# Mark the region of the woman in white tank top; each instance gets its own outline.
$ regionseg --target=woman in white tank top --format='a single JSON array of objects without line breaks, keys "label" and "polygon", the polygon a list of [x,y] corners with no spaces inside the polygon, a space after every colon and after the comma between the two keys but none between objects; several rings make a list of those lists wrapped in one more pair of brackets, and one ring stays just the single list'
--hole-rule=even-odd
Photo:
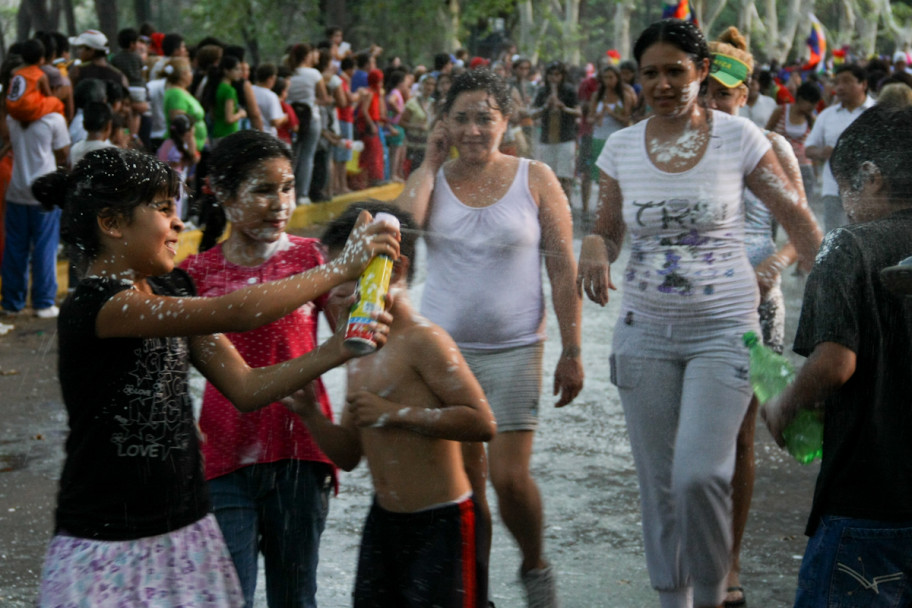
[{"label": "woman in white tank top", "polygon": [[631,116],[636,103],[636,94],[630,86],[625,85],[621,77],[619,68],[612,64],[608,64],[603,67],[600,73],[599,87],[596,93],[589,101],[589,108],[586,119],[593,124],[592,145],[589,167],[591,174],[591,179],[598,183],[599,171],[595,163],[609,136],[613,133],[631,124]]},{"label": "woman in white tank top", "polygon": [[[489,445],[490,477],[498,497],[501,516],[522,551],[521,577],[532,605],[557,606],[553,571],[543,555],[543,512],[540,495],[529,469],[540,391],[544,309],[541,271],[542,259],[550,280],[563,348],[554,376],[554,395],[560,394],[556,407],[570,403],[582,389],[583,371],[580,357],[581,301],[573,285],[576,269],[569,204],[553,171],[545,164],[502,154],[499,147],[510,117],[511,96],[505,82],[487,69],[470,70],[455,78],[443,108],[443,116],[430,135],[423,164],[409,178],[399,203],[413,213],[419,225],[424,226],[428,249],[427,280],[420,312],[452,334],[485,391],[498,422],[498,433]],[[485,483],[484,461],[463,448],[475,496],[483,500]],[[451,145],[458,149],[458,157],[447,161]]]}]

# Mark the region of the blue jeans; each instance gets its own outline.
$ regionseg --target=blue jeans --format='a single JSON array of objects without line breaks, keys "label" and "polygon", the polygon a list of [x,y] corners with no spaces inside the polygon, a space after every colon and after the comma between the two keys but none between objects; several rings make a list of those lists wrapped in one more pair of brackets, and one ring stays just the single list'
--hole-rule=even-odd
[{"label": "blue jeans", "polygon": [[273,463],[251,465],[209,481],[208,485],[214,511],[235,565],[248,608],[252,608],[257,579],[259,551],[264,555],[268,607],[316,608],[316,578],[319,544],[328,512],[332,478],[329,466],[324,463],[290,460]]},{"label": "blue jeans", "polygon": [[41,206],[21,204],[8,200],[5,213],[5,241],[2,266],[2,298],[0,304],[4,310],[15,312],[22,310],[26,305],[30,273],[32,282],[31,293],[32,306],[35,310],[53,307],[57,293],[57,281],[56,262],[60,231],[60,208],[45,212]]},{"label": "blue jeans", "polygon": [[912,606],[912,521],[891,522],[831,516],[823,516],[813,537],[809,540],[800,570],[795,608],[902,608]]},{"label": "blue jeans", "polygon": [[294,169],[297,197],[308,196],[313,173],[314,158],[321,135],[321,122],[312,120],[308,125],[300,125],[294,148]]}]

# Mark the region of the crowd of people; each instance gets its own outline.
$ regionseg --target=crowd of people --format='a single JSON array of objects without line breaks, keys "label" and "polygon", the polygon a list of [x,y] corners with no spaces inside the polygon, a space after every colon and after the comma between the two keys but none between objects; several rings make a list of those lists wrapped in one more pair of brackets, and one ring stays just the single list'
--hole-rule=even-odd
[{"label": "crowd of people", "polygon": [[[323,42],[291,44],[281,60],[249,66],[243,47],[208,38],[189,47],[181,34],[129,28],[119,32],[117,54],[96,29],[72,38],[48,31],[12,46],[2,70],[2,312],[59,319],[61,384],[70,426],[54,531],[42,575],[40,605],[145,601],[158,605],[252,606],[261,555],[270,606],[315,606],[320,540],[339,473],[366,459],[377,491],[365,525],[354,593],[354,606],[489,606],[487,568],[492,538],[486,483],[494,488],[500,516],[522,555],[519,574],[531,608],[558,607],[557,571],[544,550],[545,503],[530,469],[541,391],[545,309],[542,284],[548,274],[562,349],[552,379],[557,408],[571,403],[583,388],[582,299],[603,305],[622,286],[621,312],[612,333],[611,380],[620,395],[638,477],[646,562],[661,607],[734,608],[748,604],[740,579],[740,547],[753,489],[755,424],[759,409],[776,441],[799,410],[826,406],[824,453],[795,606],[871,591],[847,584],[860,560],[879,558],[868,606],[907,605],[912,571],[907,548],[912,535],[912,479],[902,468],[899,485],[883,469],[908,460],[912,421],[899,395],[909,395],[912,306],[881,283],[879,271],[912,256],[908,136],[912,123],[912,79],[905,57],[844,62],[830,75],[757,63],[740,31],[731,27],[711,43],[692,22],[669,19],[647,27],[624,62],[607,55],[582,68],[555,61],[537,65],[511,47],[492,59],[440,52],[430,66],[411,67],[376,46],[354,52],[339,28],[328,28]],[[778,353],[788,345],[779,275],[795,263],[809,281],[794,349],[810,359],[790,389],[761,408],[752,392],[742,335],[753,330]],[[393,296],[372,321],[379,352],[360,358],[343,344],[346,310],[356,298],[354,281],[375,254],[391,257]],[[388,181],[406,184],[394,204],[357,204],[327,227],[322,242],[285,233],[294,208]],[[348,361],[349,393],[338,425],[318,375]],[[407,299],[418,234],[427,243],[427,285],[418,308]],[[205,228],[199,252],[175,267],[177,236],[190,223]],[[185,376],[191,363],[208,379],[199,418],[194,420]],[[56,263],[61,237],[71,264],[71,293],[58,309]],[[574,255],[572,205],[579,196],[584,239]],[[315,329],[321,312],[336,333],[321,346]],[[627,240],[632,254],[624,272],[611,272]],[[395,216],[402,229],[370,219],[381,212]],[[823,210],[824,238],[811,207]],[[854,545],[839,538],[859,531]]]}]

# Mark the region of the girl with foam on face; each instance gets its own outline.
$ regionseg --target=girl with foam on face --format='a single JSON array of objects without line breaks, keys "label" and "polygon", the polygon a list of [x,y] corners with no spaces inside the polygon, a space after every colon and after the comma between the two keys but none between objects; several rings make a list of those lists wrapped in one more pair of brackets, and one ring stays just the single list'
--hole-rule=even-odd
[{"label": "girl with foam on face", "polygon": [[749,121],[708,109],[699,104],[699,93],[712,65],[703,33],[691,22],[669,19],[652,24],[640,35],[634,49],[646,103],[655,111],[650,118],[611,135],[596,163],[601,170],[598,213],[594,233],[583,239],[577,287],[600,305],[607,304],[613,284],[610,265],[618,258],[626,229],[631,231],[631,256],[624,274],[622,312],[613,334],[612,379],[620,394],[639,478],[647,566],[663,607],[716,607],[722,603],[731,556],[731,483],[735,457],[735,440],[750,400],[747,351],[740,340],[744,332],[757,329],[758,287],[743,243],[743,192],[746,185],[762,200],[792,238],[805,269],[811,265],[821,234],[808,208],[783,171],[764,134]]},{"label": "girl with foam on face", "polygon": [[[241,411],[254,411],[304,386],[324,372],[355,356],[343,346],[341,331],[313,351],[272,366],[251,368],[221,332],[242,332],[282,318],[340,283],[356,278],[375,254],[398,256],[397,234],[386,227],[366,226],[371,217],[366,213],[342,255],[331,263],[272,283],[252,284],[220,297],[199,298],[190,275],[174,266],[183,225],[174,206],[180,183],[174,170],[150,155],[109,147],[89,153],[70,173],[62,169],[39,178],[32,186],[35,197],[47,207],[62,205],[62,238],[87,272],[62,306],[59,319],[59,378],[70,425],[52,538],[43,567],[40,605],[141,605],[242,606],[244,602],[235,569],[209,504],[200,451],[200,440],[186,383],[190,362]],[[391,317],[379,315],[377,338],[383,343]]]}]

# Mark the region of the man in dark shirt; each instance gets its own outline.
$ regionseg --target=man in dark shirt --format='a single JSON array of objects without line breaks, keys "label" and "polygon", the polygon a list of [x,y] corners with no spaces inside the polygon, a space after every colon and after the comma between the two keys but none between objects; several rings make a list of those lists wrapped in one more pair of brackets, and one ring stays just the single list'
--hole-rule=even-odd
[{"label": "man in dark shirt", "polygon": [[795,607],[842,606],[912,606],[912,404],[912,299],[890,291],[881,278],[880,270],[912,255],[912,147],[912,108],[898,109],[874,105],[851,124],[840,136],[830,161],[850,223],[827,234],[808,279],[794,349],[809,359],[783,394],[763,406],[762,415],[779,446],[784,444],[782,433],[801,409],[824,409],[823,458],[806,533],[811,536],[800,571]]}]

